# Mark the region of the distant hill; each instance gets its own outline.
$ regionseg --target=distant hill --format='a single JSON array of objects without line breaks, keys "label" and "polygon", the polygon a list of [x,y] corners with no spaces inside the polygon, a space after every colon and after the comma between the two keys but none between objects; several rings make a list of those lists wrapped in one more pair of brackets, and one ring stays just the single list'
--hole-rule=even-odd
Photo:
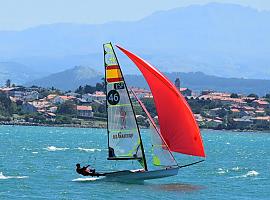
[{"label": "distant hill", "polygon": [[[203,90],[209,89],[218,91],[231,92],[241,93],[246,94],[255,93],[261,95],[265,95],[266,93],[270,93],[270,80],[249,79],[229,78],[224,78],[205,74],[201,72],[190,73],[180,72],[174,72],[170,73],[164,73],[170,80],[174,82],[176,78],[180,78],[181,82],[181,87],[187,87],[195,91],[199,92]],[[89,67],[82,66],[78,66],[71,69],[56,73],[40,79],[26,83],[27,86],[35,85],[45,87],[52,87],[58,88],[64,90],[73,90],[77,88],[81,85],[94,85],[98,82],[100,82],[104,75],[104,74],[93,69]],[[134,86],[144,88],[148,88],[147,84],[142,75],[125,75],[125,80],[129,86]]]},{"label": "distant hill", "polygon": [[26,66],[19,63],[13,62],[0,62],[0,85],[6,84],[5,83],[7,79],[10,79],[12,83],[19,84],[32,80],[39,78],[41,74],[38,73],[32,69]]},{"label": "distant hill", "polygon": [[[201,92],[203,90],[212,90],[225,92],[238,93],[246,94],[247,95],[251,93],[255,93],[261,96],[265,95],[266,93],[270,93],[270,80],[253,79],[233,78],[225,78],[211,75],[207,75],[201,72],[192,72],[188,73],[180,72],[174,72],[170,73],[164,73],[173,83],[176,78],[180,78],[181,83],[181,87],[187,87],[197,92]],[[146,88],[148,88],[147,84],[143,77],[139,75],[127,75],[125,79],[129,85]]]},{"label": "distant hill", "polygon": [[101,82],[101,79],[104,75],[89,67],[81,66],[75,66],[77,67],[60,72],[52,74],[43,78],[28,82],[24,85],[28,86],[32,86],[33,85],[45,87],[54,87],[63,90],[74,90],[80,86],[81,85],[86,85],[86,84],[90,85],[94,85],[98,82]]},{"label": "distant hill", "polygon": [[[270,22],[270,11],[260,11],[247,7],[231,4],[210,3],[205,5],[196,5],[164,11],[157,12],[140,20],[132,22],[113,22],[99,25],[83,24],[58,24],[44,25],[20,31],[0,31],[0,59],[19,62],[36,69],[42,69],[51,73],[59,72],[73,65],[82,65],[91,66],[102,71],[102,43],[110,41],[120,44],[154,64],[162,71],[172,72],[177,71],[189,72],[202,71],[207,74],[226,77],[232,77],[261,78],[266,79],[270,77]],[[121,63],[128,63],[127,59],[120,59]]]}]

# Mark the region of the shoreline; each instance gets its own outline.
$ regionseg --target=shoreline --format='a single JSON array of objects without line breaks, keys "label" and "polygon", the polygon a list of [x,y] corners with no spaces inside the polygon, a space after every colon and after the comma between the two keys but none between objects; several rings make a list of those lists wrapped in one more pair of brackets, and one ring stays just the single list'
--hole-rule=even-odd
[{"label": "shoreline", "polygon": [[72,124],[46,124],[30,122],[0,122],[0,125],[7,126],[34,126],[51,127],[62,127],[85,128],[105,128],[108,126],[100,124],[96,126],[94,125],[88,125]]},{"label": "shoreline", "polygon": [[[34,126],[51,127],[76,128],[95,128],[106,129],[107,127],[107,125],[106,124],[90,125],[70,124],[46,124],[30,122],[2,122],[4,121],[0,122],[0,126]],[[242,132],[257,132],[270,133],[270,130],[262,130],[244,129],[245,130],[237,129],[212,129],[200,127],[200,130],[206,130],[223,131]],[[140,126],[141,129],[148,129],[150,128]]]}]

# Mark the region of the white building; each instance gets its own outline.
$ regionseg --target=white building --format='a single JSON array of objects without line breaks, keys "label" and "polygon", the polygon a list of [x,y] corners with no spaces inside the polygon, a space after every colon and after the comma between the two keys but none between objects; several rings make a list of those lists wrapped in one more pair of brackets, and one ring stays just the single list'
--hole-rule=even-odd
[{"label": "white building", "polygon": [[77,106],[77,115],[80,117],[88,118],[93,117],[92,107],[90,106]]},{"label": "white building", "polygon": [[95,93],[91,94],[89,93],[82,95],[82,99],[88,102],[99,101],[101,102],[106,100],[106,95],[105,93],[100,91],[96,91]]}]

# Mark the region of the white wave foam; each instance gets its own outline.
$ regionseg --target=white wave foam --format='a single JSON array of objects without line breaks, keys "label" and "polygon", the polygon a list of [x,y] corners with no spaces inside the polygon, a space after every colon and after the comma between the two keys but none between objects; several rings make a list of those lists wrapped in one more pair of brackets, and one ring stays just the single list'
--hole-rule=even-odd
[{"label": "white wave foam", "polygon": [[32,152],[32,154],[38,154],[38,152]]},{"label": "white wave foam", "polygon": [[74,182],[89,182],[98,180],[101,178],[96,178],[90,177],[92,178],[79,178],[71,180]]},{"label": "white wave foam", "polygon": [[90,152],[101,151],[101,149],[98,149],[94,148],[90,149],[78,147],[77,149],[81,151]]},{"label": "white wave foam", "polygon": [[241,177],[250,177],[259,175],[260,174],[256,171],[254,170],[250,170],[252,171],[249,171],[244,175]]},{"label": "white wave foam", "polygon": [[230,171],[226,169],[218,168],[218,172],[216,173],[220,174],[224,174],[229,172]]},{"label": "white wave foam", "polygon": [[21,179],[28,178],[28,176],[5,176],[1,171],[0,173],[0,180],[9,179]]},{"label": "white wave foam", "polygon": [[240,169],[240,167],[236,166],[238,167],[233,167],[232,170],[235,171],[239,171]]},{"label": "white wave foam", "polygon": [[230,177],[231,178],[244,178],[258,176],[259,174],[260,173],[254,170],[250,170],[252,171],[249,171],[245,174],[240,176]]},{"label": "white wave foam", "polygon": [[65,147],[63,148],[53,146],[49,146],[43,149],[46,149],[44,150],[51,151],[64,151],[70,149]]}]

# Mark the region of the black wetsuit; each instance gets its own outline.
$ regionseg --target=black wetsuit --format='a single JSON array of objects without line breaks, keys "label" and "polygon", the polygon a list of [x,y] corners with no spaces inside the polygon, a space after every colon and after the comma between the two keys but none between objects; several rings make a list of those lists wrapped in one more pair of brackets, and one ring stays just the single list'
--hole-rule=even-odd
[{"label": "black wetsuit", "polygon": [[95,169],[92,169],[88,170],[86,169],[90,166],[85,166],[87,167],[78,168],[77,166],[76,171],[77,173],[82,175],[85,176],[91,176],[95,175]]}]

